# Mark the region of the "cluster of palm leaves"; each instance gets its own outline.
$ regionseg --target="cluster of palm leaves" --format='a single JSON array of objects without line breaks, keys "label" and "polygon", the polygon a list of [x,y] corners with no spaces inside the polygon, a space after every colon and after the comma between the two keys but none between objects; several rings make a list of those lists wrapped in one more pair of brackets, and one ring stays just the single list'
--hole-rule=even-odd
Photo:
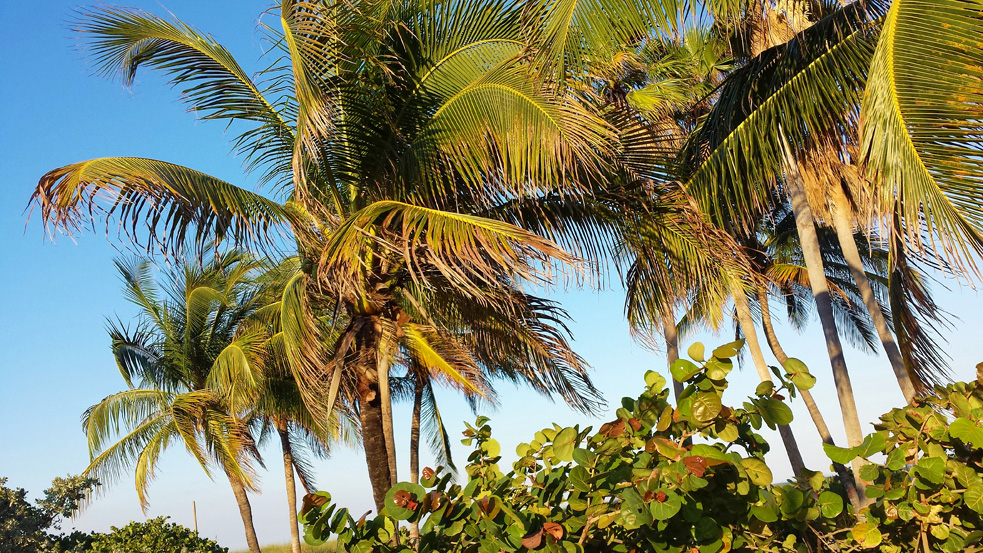
[{"label": "cluster of palm leaves", "polygon": [[[413,398],[415,425],[423,411],[439,422],[432,389],[435,382],[457,388],[472,401],[493,401],[495,380],[522,382],[588,412],[601,402],[583,360],[571,350],[561,307],[527,290],[557,281],[593,283],[624,274],[629,323],[640,338],[666,342],[670,364],[678,354],[678,333],[735,320],[761,379],[771,379],[758,339],[758,324],[777,359],[788,358],[774,333],[771,304],[775,297],[800,328],[814,307],[823,328],[849,446],[859,444],[861,431],[840,338],[886,353],[907,401],[947,375],[946,357],[936,345],[945,322],[928,289],[926,269],[977,278],[981,222],[981,5],[974,0],[731,0],[704,2],[661,0],[282,0],[276,24],[263,24],[274,60],[254,79],[211,37],[181,23],[123,7],[85,11],[76,24],[101,72],[129,84],[143,66],[165,74],[200,118],[234,124],[236,149],[269,192],[262,196],[185,167],[151,159],[103,158],[66,166],[44,175],[32,199],[49,227],[72,232],[96,218],[119,221],[131,241],[175,256],[198,253],[225,239],[264,252],[289,249],[298,261],[278,267],[276,297],[253,310],[277,331],[251,338],[274,352],[265,366],[300,398],[312,421],[353,421],[360,433],[377,507],[396,478],[391,401]],[[228,449],[178,416],[173,426],[241,482],[251,445]],[[215,431],[243,441],[251,434],[239,429],[239,375],[222,368],[208,387],[228,402]],[[817,404],[803,393],[823,440],[833,441]],[[838,467],[856,505],[864,501],[862,485]],[[781,433],[796,471],[803,466],[789,428]]]}]

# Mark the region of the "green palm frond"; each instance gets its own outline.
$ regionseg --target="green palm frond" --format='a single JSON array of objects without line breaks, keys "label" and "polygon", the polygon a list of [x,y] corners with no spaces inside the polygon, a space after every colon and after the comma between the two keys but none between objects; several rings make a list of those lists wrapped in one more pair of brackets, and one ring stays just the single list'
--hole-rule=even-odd
[{"label": "green palm frond", "polygon": [[422,367],[431,372],[431,378],[445,381],[469,395],[475,394],[489,400],[489,389],[480,370],[467,351],[449,340],[437,336],[433,329],[418,325],[407,324],[403,326],[404,337],[403,341],[415,361]]},{"label": "green palm frond", "polygon": [[532,3],[532,17],[534,21],[541,21],[541,28],[536,29],[540,60],[562,80],[571,76],[578,77],[587,69],[596,57],[602,57],[623,45],[636,43],[659,32],[668,34],[678,27],[682,14],[686,12],[686,2],[676,2],[637,0],[538,0]]},{"label": "green palm frond", "polygon": [[287,222],[287,214],[283,206],[256,194],[188,168],[152,159],[119,157],[115,158],[101,158],[73,164],[49,172],[41,180],[30,200],[40,209],[43,222],[51,231],[60,230],[72,234],[88,223],[95,223],[96,213],[105,218],[108,232],[110,218],[118,218],[123,233],[135,243],[140,243],[145,232],[149,241],[165,247],[180,248],[190,236],[199,244],[207,244],[227,236],[241,242],[262,246],[270,244],[277,227]]},{"label": "green palm frond", "polygon": [[206,120],[249,121],[257,126],[239,136],[235,142],[237,150],[249,159],[248,168],[262,166],[267,169],[265,178],[272,179],[278,173],[289,171],[294,131],[278,112],[229,52],[211,37],[180,21],[169,21],[133,8],[109,7],[83,11],[74,26],[86,42],[98,72],[107,76],[120,78],[126,86],[131,85],[139,68],[145,66],[163,72],[174,86],[180,87],[181,97],[197,115]]},{"label": "green palm frond", "polygon": [[424,387],[421,404],[421,429],[428,437],[428,443],[438,465],[447,466],[452,472],[457,470],[453,460],[449,436],[438,406],[432,385],[428,383]]},{"label": "green palm frond", "polygon": [[825,143],[829,137],[849,133],[857,116],[868,65],[873,54],[878,20],[887,8],[882,0],[853,3],[816,23],[787,43],[767,50],[727,77],[718,91],[719,98],[682,153],[681,170],[687,182],[687,188],[720,224],[740,224],[748,228],[754,224],[754,216],[768,205],[771,185],[785,169],[780,129],[794,149],[809,149]]},{"label": "green palm frond", "polygon": [[[894,231],[905,233],[907,245],[918,251],[928,250],[960,268],[970,268],[979,275],[975,259],[983,250],[983,213],[979,191],[983,181],[983,110],[981,106],[983,70],[983,24],[978,3],[958,0],[895,0],[888,14],[870,68],[869,80],[863,102],[862,135],[863,156],[869,175],[881,182],[881,212],[890,223],[890,210],[898,210],[904,225]],[[930,236],[930,244],[923,243],[923,235]]]}]

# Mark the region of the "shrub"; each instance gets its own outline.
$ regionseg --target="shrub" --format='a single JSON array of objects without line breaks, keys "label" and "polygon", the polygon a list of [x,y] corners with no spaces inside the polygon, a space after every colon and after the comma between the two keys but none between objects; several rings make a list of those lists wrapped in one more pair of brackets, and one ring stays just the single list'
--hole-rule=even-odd
[{"label": "shrub", "polygon": [[144,522],[133,522],[121,528],[111,527],[110,533],[74,534],[63,540],[61,544],[63,550],[79,553],[228,553],[228,549],[220,546],[214,541],[199,537],[195,532],[181,525],[167,522],[167,517],[158,517]]},{"label": "shrub", "polygon": [[[721,400],[741,342],[718,347],[706,361],[701,345],[689,349],[694,362],[681,360],[671,367],[674,378],[687,384],[677,407],[669,404],[665,378],[651,371],[645,375],[646,390],[637,398],[624,398],[616,418],[596,430],[554,426],[535,433],[534,439],[515,448],[519,458],[507,474],[499,468],[500,447],[485,416],[466,426],[464,442],[475,447],[467,466],[468,483],[460,487],[446,474],[426,468],[420,484],[399,483],[389,491],[382,514],[355,521],[345,509],[333,504],[325,491],[308,498],[301,514],[308,543],[318,544],[335,534],[341,547],[356,553],[400,551],[490,553],[536,550],[558,553],[611,552],[725,553],[731,551],[854,551],[877,548],[885,553],[920,550],[975,551],[981,537],[983,426],[983,395],[981,383],[959,384],[940,389],[914,406],[890,412],[858,448],[827,448],[827,453],[836,463],[886,452],[885,464],[870,463],[862,472],[873,504],[854,514],[837,479],[811,472],[794,482],[776,485],[763,458],[769,447],[757,430],[791,422],[792,414],[784,399],[815,383],[801,362],[791,359],[784,371],[774,370],[777,382],[759,384],[754,395],[737,407],[726,407]],[[397,527],[399,520],[420,523],[420,542],[411,545]]]}]

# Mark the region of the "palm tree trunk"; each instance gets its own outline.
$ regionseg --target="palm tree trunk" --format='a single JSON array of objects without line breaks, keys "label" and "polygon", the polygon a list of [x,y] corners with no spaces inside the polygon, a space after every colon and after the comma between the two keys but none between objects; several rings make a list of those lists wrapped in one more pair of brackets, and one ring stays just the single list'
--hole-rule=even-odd
[{"label": "palm tree trunk", "polygon": [[[423,383],[421,377],[417,375],[414,387],[414,399],[411,424],[410,443],[410,481],[415,484],[419,482],[420,469],[419,464],[420,436],[420,427],[422,406],[423,390]],[[409,535],[411,542],[415,548],[419,538],[419,523],[415,521],[410,523]]]},{"label": "palm tree trunk", "polygon": [[831,194],[834,205],[833,216],[834,225],[842,252],[873,322],[906,401],[911,404],[916,396],[916,392],[909,375],[899,348],[887,324],[864,269],[854,236],[850,205],[843,191],[839,186],[834,186]]},{"label": "palm tree trunk", "polygon": [[[672,364],[679,359],[677,330],[676,327],[675,316],[672,310],[669,306],[663,306],[661,320],[664,338],[666,343],[667,353],[667,365],[671,368]],[[683,389],[683,385],[672,377],[670,370],[669,376],[673,386],[674,396],[678,405],[679,399]]]},{"label": "palm tree trunk", "polygon": [[[762,313],[762,325],[769,347],[778,361],[784,366],[788,358],[777,337],[770,315],[768,293],[764,287],[758,287],[757,294]],[[803,390],[798,391],[804,402],[823,442],[835,446],[834,440],[826,423],[810,390]],[[855,512],[859,512],[861,506],[852,473],[847,472],[846,467],[838,463],[833,463],[834,470],[840,478],[846,492],[847,498],[854,507]]]},{"label": "palm tree trunk", "polygon": [[288,517],[291,533],[291,549],[292,553],[301,553],[301,548],[297,513],[296,490],[294,475],[294,461],[286,419],[276,419],[275,424],[280,438],[283,458],[288,508]]},{"label": "palm tree trunk", "polygon": [[233,492],[235,496],[243,523],[248,547],[251,553],[261,553],[261,549],[259,545],[254,526],[251,508],[245,488],[241,482],[226,471]]},{"label": "palm tree trunk", "polygon": [[362,434],[363,445],[370,482],[373,490],[373,496],[378,513],[383,509],[385,497],[392,484],[392,479],[383,421],[383,415],[378,383],[370,381],[364,373],[360,372],[358,386],[360,394],[359,415]]},{"label": "palm tree trunk", "polygon": [[[749,349],[759,377],[762,382],[771,382],[772,378],[757,337],[756,329],[745,293],[741,286],[735,285],[732,291],[739,323]],[[787,424],[777,426],[795,476],[800,477],[804,476],[805,466],[794,435]]]},{"label": "palm tree trunk", "polygon": [[[801,246],[824,335],[849,447],[858,446],[864,439],[852,387],[834,317],[831,299],[826,280],[820,245],[811,208],[808,203],[801,174],[790,147],[782,134],[787,173],[786,185],[790,196]],[[855,458],[852,464],[861,504],[866,501],[862,482],[859,477],[859,472],[863,463]]]}]

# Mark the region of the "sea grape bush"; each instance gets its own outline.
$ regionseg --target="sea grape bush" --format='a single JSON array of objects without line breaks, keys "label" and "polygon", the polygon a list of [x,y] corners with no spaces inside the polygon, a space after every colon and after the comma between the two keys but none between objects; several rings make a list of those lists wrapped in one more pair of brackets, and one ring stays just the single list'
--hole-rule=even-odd
[{"label": "sea grape bush", "polygon": [[[827,450],[833,461],[847,463],[854,457],[888,453],[886,465],[870,464],[863,472],[873,504],[854,514],[837,479],[812,471],[793,482],[776,485],[764,458],[769,446],[757,431],[792,421],[792,413],[784,400],[816,382],[802,363],[793,359],[740,406],[725,406],[723,396],[741,341],[717,347],[707,359],[701,344],[689,349],[690,360],[680,360],[670,368],[674,378],[686,384],[677,407],[670,404],[665,378],[652,371],[645,375],[646,388],[638,398],[624,398],[615,419],[597,429],[553,426],[536,432],[531,441],[517,446],[518,459],[506,474],[499,465],[501,449],[485,416],[466,426],[463,442],[474,447],[466,468],[468,483],[459,486],[441,468],[424,470],[420,484],[401,483],[391,488],[380,516],[356,520],[324,491],[307,497],[301,514],[308,543],[319,544],[334,536],[342,548],[356,553],[405,551],[479,553],[545,551],[553,553],[610,552],[725,553],[731,551],[912,551],[912,539],[926,540],[933,550],[971,551],[982,535],[978,532],[983,483],[980,479],[981,395],[979,384],[952,386],[910,408],[889,413],[860,448]],[[398,528],[399,520],[419,523],[420,538],[412,542]],[[944,423],[955,415],[955,434]]]},{"label": "sea grape bush", "polygon": [[[827,453],[833,461],[848,462],[859,455],[872,461],[859,472],[866,485],[868,497],[876,500],[865,512],[866,519],[850,530],[852,539],[868,548],[877,548],[886,553],[906,551],[943,551],[948,553],[982,551],[979,543],[983,535],[983,398],[983,367],[976,382],[940,386],[911,406],[895,409],[884,415],[861,447],[853,449],[827,447]],[[869,458],[879,454],[886,455],[880,463]]]}]

